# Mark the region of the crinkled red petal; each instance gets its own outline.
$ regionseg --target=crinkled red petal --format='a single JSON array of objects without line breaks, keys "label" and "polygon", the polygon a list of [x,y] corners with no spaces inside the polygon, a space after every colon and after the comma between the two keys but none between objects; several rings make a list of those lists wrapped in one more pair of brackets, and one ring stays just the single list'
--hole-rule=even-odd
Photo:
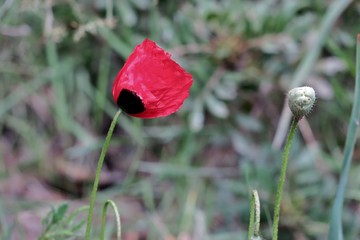
[{"label": "crinkled red petal", "polygon": [[142,100],[145,109],[143,112],[129,115],[141,118],[150,118],[163,117],[171,114],[177,111],[181,106],[186,98],[188,97],[190,88],[192,84],[192,76],[183,69],[183,68],[170,58],[170,54],[166,52],[149,39],[145,39],[141,44],[136,47],[117,76],[113,85],[113,97],[116,103],[120,93],[124,89],[134,92]]}]

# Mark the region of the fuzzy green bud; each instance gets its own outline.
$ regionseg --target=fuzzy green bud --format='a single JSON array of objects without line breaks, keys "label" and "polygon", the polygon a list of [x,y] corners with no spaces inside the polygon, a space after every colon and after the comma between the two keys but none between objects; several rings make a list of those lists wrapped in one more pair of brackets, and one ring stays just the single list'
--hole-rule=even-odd
[{"label": "fuzzy green bud", "polygon": [[299,119],[308,114],[312,109],[316,99],[316,97],[314,89],[310,87],[304,86],[305,87],[301,87],[295,88],[293,89],[288,92],[288,104],[294,116],[295,117]]}]

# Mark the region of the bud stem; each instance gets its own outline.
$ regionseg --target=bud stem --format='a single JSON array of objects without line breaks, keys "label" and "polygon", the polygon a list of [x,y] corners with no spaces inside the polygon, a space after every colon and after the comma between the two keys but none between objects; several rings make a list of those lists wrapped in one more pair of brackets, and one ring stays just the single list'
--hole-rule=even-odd
[{"label": "bud stem", "polygon": [[294,117],[292,121],[291,125],[287,139],[283,155],[282,163],[281,167],[280,178],[278,183],[278,187],[276,197],[275,207],[274,211],[273,228],[272,227],[273,235],[272,240],[277,240],[278,238],[278,228],[280,212],[280,206],[283,188],[285,182],[288,159],[291,145],[294,135],[299,119],[300,118]]}]

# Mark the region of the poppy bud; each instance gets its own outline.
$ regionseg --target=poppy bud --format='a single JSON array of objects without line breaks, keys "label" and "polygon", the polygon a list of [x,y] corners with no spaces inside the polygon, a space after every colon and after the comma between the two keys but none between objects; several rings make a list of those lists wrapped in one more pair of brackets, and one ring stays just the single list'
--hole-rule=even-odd
[{"label": "poppy bud", "polygon": [[306,87],[301,87],[295,88],[289,91],[288,94],[288,104],[294,116],[298,119],[300,119],[311,111],[316,99],[316,97],[314,89],[310,87],[304,86]]},{"label": "poppy bud", "polygon": [[128,58],[123,67],[117,75],[113,85],[112,92],[114,100],[121,109],[128,114],[134,117],[143,118],[150,118],[163,117],[171,114],[177,111],[181,106],[186,98],[188,97],[190,88],[192,84],[192,76],[188,73],[179,65],[171,59],[171,55],[156,45],[156,43],[146,38],[141,44],[137,45],[132,53]]}]

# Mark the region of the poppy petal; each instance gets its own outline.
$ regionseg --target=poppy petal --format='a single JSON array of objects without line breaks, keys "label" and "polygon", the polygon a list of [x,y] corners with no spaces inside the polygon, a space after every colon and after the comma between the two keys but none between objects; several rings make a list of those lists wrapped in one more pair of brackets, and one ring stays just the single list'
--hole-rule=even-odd
[{"label": "poppy petal", "polygon": [[132,116],[140,118],[154,118],[167,116],[177,111],[181,106],[186,98],[188,97],[190,88],[192,84],[192,76],[188,73],[179,65],[171,59],[171,55],[156,45],[156,43],[146,38],[142,43],[137,46],[127,60],[115,79],[112,91],[114,100],[123,111]]}]

